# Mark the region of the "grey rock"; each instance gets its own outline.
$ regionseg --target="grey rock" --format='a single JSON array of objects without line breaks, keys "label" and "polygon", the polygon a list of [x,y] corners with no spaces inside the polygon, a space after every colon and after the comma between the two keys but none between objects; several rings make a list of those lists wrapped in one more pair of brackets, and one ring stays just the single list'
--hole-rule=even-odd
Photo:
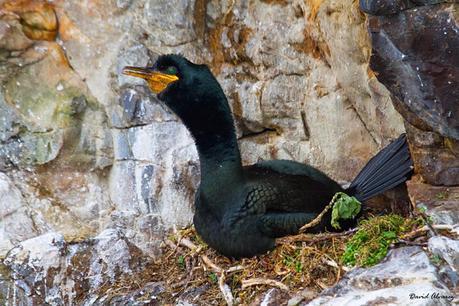
[{"label": "grey rock", "polygon": [[[90,244],[83,242],[68,244],[62,235],[52,232],[21,242],[9,252],[3,263],[11,272],[13,284],[9,284],[11,291],[7,300],[14,301],[13,291],[20,297],[25,296],[26,303],[41,305],[45,304],[58,305],[63,305],[70,301],[83,305],[105,298],[99,295],[98,291],[102,285],[113,282],[122,274],[127,274],[137,272],[143,268],[143,264],[148,263],[148,259],[143,257],[142,252],[128,241],[121,231],[114,229],[106,229],[93,239]],[[159,292],[161,287],[155,288],[151,286],[152,295]],[[0,290],[4,290],[1,284]]]},{"label": "grey rock", "polygon": [[5,174],[0,172],[0,244],[0,258],[4,258],[8,251],[20,242],[38,235],[37,230],[34,225],[34,221],[31,217],[31,211],[20,191],[14,184],[12,180]]},{"label": "grey rock", "polygon": [[420,247],[404,247],[391,250],[384,261],[368,269],[357,268],[347,273],[339,283],[333,287],[324,291],[320,296],[306,305],[366,305],[374,303],[397,305],[450,305],[456,296],[440,280],[435,268],[430,262],[425,252]]},{"label": "grey rock", "polygon": [[[459,74],[458,61],[459,40],[458,29],[456,22],[457,18],[452,12],[457,8],[457,4],[442,4],[419,7],[389,16],[370,17],[370,33],[374,50],[371,60],[371,68],[378,73],[378,78],[391,92],[396,98],[397,108],[411,124],[424,130],[432,130],[444,136],[459,140],[459,108],[455,103],[459,96],[458,85]],[[437,45],[440,49],[431,49],[429,45]],[[376,3],[387,3],[384,1],[369,1]]]},{"label": "grey rock", "polygon": [[443,236],[435,236],[430,238],[428,242],[428,247],[430,252],[439,256],[445,260],[450,266],[454,271],[459,272],[459,241]]},{"label": "grey rock", "polygon": [[4,261],[4,263],[12,272],[16,288],[13,290],[20,290],[28,296],[29,303],[38,303],[45,302],[56,305],[63,303],[62,297],[59,293],[61,292],[60,283],[53,280],[62,277],[60,269],[63,259],[62,257],[65,253],[66,245],[62,235],[54,232],[49,233],[24,241],[10,251]]},{"label": "grey rock", "polygon": [[116,3],[117,7],[121,9],[128,9],[132,3],[132,0],[117,0]]},{"label": "grey rock", "polygon": [[165,0],[147,0],[144,6],[144,11],[143,15],[144,21],[147,25],[155,25],[155,35],[164,45],[172,47],[190,42],[197,38],[193,26],[193,10],[195,1],[175,0],[171,1]]},{"label": "grey rock", "polygon": [[116,69],[116,73],[118,78],[118,87],[127,84],[134,85],[143,85],[144,81],[138,78],[135,78],[128,76],[122,74],[122,69],[126,66],[133,66],[146,67],[150,63],[154,62],[156,57],[151,57],[151,53],[144,45],[140,44],[136,44],[126,49],[121,51],[119,55]]},{"label": "grey rock", "polygon": [[0,91],[0,142],[4,142],[11,138],[19,133],[19,119],[15,112],[8,105],[7,106],[2,93]]},{"label": "grey rock", "polygon": [[453,2],[456,0],[387,0],[383,1],[379,0],[360,0],[360,8],[365,12],[372,15],[388,15],[395,14],[408,9],[413,8],[417,6],[431,5],[449,2]]},{"label": "grey rock", "polygon": [[283,305],[287,303],[288,300],[289,302],[290,297],[289,293],[285,291],[281,290],[277,288],[271,288],[265,292],[255,298],[255,300],[249,305],[257,305],[270,306]]}]

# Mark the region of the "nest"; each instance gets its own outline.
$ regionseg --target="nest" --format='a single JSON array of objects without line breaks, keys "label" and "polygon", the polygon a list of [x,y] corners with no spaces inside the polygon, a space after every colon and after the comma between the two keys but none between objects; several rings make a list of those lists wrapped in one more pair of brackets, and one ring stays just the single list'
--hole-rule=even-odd
[{"label": "nest", "polygon": [[[425,246],[429,231],[434,234],[435,229],[443,231],[450,231],[448,226],[432,226],[417,219],[405,219],[395,215],[387,215],[368,219],[362,222],[360,228],[338,233],[310,234],[301,234],[278,239],[276,249],[264,255],[238,260],[230,259],[209,248],[200,238],[192,226],[173,233],[162,242],[162,255],[155,260],[149,262],[140,270],[130,275],[123,275],[116,280],[105,293],[105,297],[109,300],[114,297],[125,296],[128,292],[138,291],[135,300],[149,302],[153,299],[160,305],[175,304],[180,300],[201,305],[220,305],[249,304],[258,298],[270,288],[277,287],[288,296],[301,292],[300,300],[311,300],[324,290],[335,285],[349,269],[343,264],[349,256],[350,249],[355,248],[355,256],[358,265],[365,261],[364,254],[374,254],[376,250],[387,249],[388,243],[392,246],[399,243]],[[163,288],[152,297],[144,288],[146,284],[159,283]],[[368,236],[369,243],[363,243],[357,249],[355,240],[363,235]],[[395,235],[388,235],[388,231],[393,231],[396,226]],[[374,241],[384,241],[377,246]]]},{"label": "nest", "polygon": [[131,275],[123,275],[111,285],[110,296],[122,295],[127,292],[140,289],[147,283],[159,282],[164,284],[164,289],[156,298],[160,304],[174,304],[180,299],[203,305],[248,304],[269,288],[275,287],[287,293],[294,293],[307,290],[310,300],[323,290],[336,284],[347,269],[340,264],[340,259],[345,250],[345,246],[352,231],[340,233],[312,235],[304,234],[277,240],[277,247],[272,251],[264,255],[238,260],[230,259],[209,248],[200,238],[193,227],[189,227],[171,234],[162,244],[162,256],[149,263],[140,271]]}]

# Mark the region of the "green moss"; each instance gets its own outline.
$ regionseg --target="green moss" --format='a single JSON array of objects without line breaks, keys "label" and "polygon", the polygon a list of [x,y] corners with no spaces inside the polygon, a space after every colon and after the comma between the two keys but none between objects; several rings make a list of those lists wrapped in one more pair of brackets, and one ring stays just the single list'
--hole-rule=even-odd
[{"label": "green moss", "polygon": [[429,257],[430,262],[434,265],[437,266],[439,266],[442,262],[442,261],[441,257],[437,254],[431,254]]},{"label": "green moss", "polygon": [[343,264],[350,266],[360,266],[367,267],[372,266],[380,262],[387,254],[390,245],[394,242],[404,233],[411,231],[414,227],[423,221],[419,219],[406,219],[398,215],[390,214],[391,215],[380,216],[368,219],[361,222],[358,230],[348,242],[344,253],[342,259]]},{"label": "green moss", "polygon": [[438,200],[444,200],[448,198],[448,196],[447,192],[440,192],[436,194],[435,197]]}]

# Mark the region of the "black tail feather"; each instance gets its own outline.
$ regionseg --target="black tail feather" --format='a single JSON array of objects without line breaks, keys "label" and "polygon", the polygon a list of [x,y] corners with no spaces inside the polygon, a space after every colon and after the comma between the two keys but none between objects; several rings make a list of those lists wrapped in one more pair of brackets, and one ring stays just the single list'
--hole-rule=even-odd
[{"label": "black tail feather", "polygon": [[348,194],[354,196],[360,201],[364,201],[372,197],[397,186],[407,180],[412,172],[413,166],[405,134],[402,134],[400,137],[381,150],[378,154],[371,159],[356,177],[347,190]]}]

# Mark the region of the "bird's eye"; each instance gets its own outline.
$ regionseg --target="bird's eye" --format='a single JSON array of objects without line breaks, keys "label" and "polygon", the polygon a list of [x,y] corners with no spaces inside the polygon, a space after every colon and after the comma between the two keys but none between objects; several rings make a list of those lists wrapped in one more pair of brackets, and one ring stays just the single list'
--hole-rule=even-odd
[{"label": "bird's eye", "polygon": [[166,73],[172,75],[176,75],[178,71],[177,72],[177,68],[173,66],[171,66],[167,67],[164,71]]}]

